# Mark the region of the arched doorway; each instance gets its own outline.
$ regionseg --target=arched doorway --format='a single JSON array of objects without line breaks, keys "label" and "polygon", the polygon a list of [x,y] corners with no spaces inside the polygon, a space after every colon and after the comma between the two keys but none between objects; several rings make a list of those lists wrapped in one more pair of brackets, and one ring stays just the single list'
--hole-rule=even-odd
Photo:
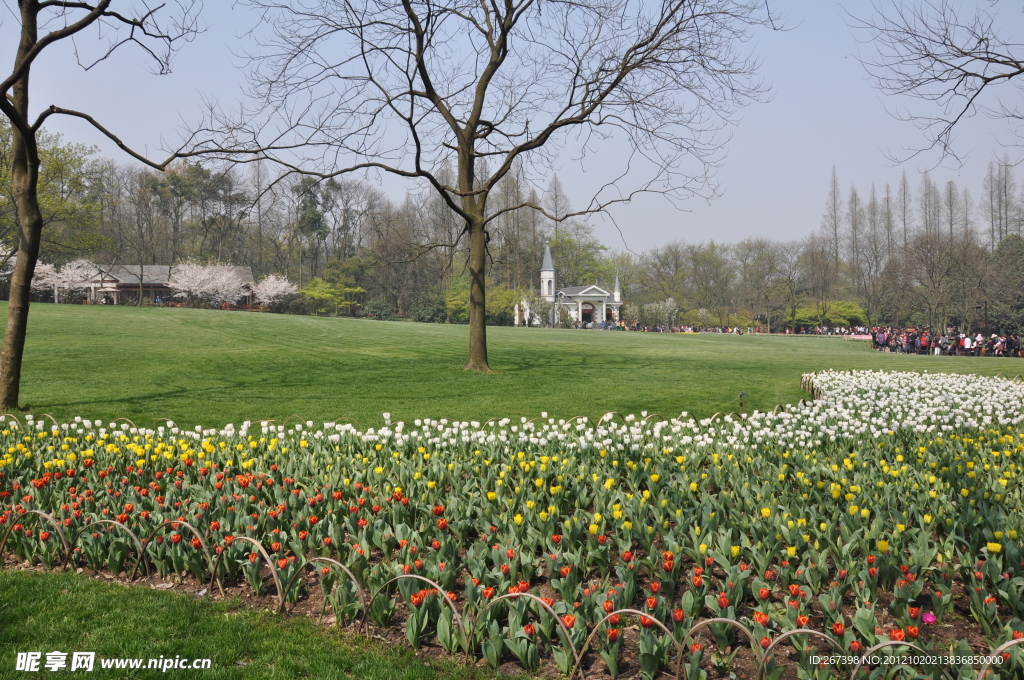
[{"label": "arched doorway", "polygon": [[585,324],[593,323],[595,320],[595,308],[593,304],[589,303],[583,303],[581,310],[582,317],[581,321]]}]

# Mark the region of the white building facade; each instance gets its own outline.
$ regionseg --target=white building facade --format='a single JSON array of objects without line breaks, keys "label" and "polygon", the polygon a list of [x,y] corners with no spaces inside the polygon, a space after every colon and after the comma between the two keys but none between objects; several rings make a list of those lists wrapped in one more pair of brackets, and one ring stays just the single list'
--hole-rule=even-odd
[{"label": "white building facade", "polygon": [[[544,254],[540,274],[540,288],[538,298],[552,305],[551,318],[546,320],[547,323],[557,325],[557,320],[561,318],[563,311],[581,327],[599,328],[605,325],[613,325],[619,322],[622,303],[619,280],[617,275],[613,291],[608,291],[595,284],[591,285],[562,288],[556,288],[555,271],[549,245],[545,244]],[[515,322],[517,326],[530,325],[540,325],[544,323],[530,307],[529,302],[524,300],[515,308]]]}]

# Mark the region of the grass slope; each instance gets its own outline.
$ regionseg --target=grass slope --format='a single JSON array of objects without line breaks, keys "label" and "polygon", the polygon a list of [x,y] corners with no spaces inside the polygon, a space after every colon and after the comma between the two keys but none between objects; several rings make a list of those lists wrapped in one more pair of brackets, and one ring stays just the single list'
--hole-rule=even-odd
[{"label": "grass slope", "polygon": [[383,411],[406,421],[419,417],[487,420],[492,417],[535,417],[545,410],[556,417],[597,416],[609,411],[638,413],[644,410],[670,416],[685,410],[699,416],[738,409],[738,392],[746,392],[745,409],[765,409],[800,399],[799,374],[820,369],[890,369],[1024,374],[1024,363],[1016,360],[907,356],[873,353],[865,343],[835,338],[649,334],[495,327],[488,331],[492,375],[463,372],[468,339],[467,327],[203,310],[38,304],[32,305],[20,400],[34,413],[48,413],[61,420],[79,416],[107,421],[123,416],[147,427],[162,416],[186,426],[212,426],[299,415],[302,419],[351,421],[362,427],[379,426]]},{"label": "grass slope", "polygon": [[[43,652],[42,663],[50,651],[65,651],[69,668],[72,651],[96,652],[97,658],[91,677],[116,679],[190,677],[212,680],[291,680],[295,678],[324,678],[349,680],[501,680],[494,672],[462,666],[462,656],[426,663],[406,646],[388,646],[369,639],[340,636],[308,619],[286,617],[240,608],[237,602],[198,600],[191,596],[137,587],[124,587],[69,574],[52,573],[0,572],[0,678],[47,678],[55,675],[41,667],[38,673],[15,672],[17,652]],[[101,670],[99,658],[149,659],[160,658],[212,659],[210,670],[181,670]]]}]

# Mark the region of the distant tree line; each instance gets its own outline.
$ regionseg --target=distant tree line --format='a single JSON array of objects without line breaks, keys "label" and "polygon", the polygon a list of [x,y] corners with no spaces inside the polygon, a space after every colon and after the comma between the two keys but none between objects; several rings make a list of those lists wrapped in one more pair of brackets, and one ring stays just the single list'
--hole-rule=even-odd
[{"label": "distant tree line", "polygon": [[[1008,159],[992,162],[978,200],[951,181],[940,187],[926,172],[913,188],[905,175],[896,187],[842,190],[833,169],[821,229],[805,239],[788,243],[753,237],[734,244],[669,242],[638,255],[610,251],[585,220],[555,222],[530,209],[501,211],[507,206],[531,203],[545,206],[551,215],[571,212],[570,202],[556,175],[542,191],[513,171],[502,180],[488,208],[500,214],[490,227],[488,318],[492,324],[512,324],[516,302],[535,297],[544,244],[550,241],[559,288],[596,283],[610,289],[617,275],[622,283],[626,318],[648,325],[732,326],[757,324],[775,330],[786,326],[927,325],[980,325],[982,305],[993,323],[1019,331],[1024,323],[1024,199]],[[43,134],[42,206],[46,221],[40,260],[60,266],[81,258],[104,264],[180,265],[188,262],[250,265],[258,281],[272,275],[286,278],[300,291],[273,302],[273,311],[411,318],[416,321],[466,323],[470,285],[465,271],[466,244],[459,219],[436,193],[408,194],[398,202],[368,183],[350,179],[315,182],[308,178],[281,180],[262,164],[218,168],[182,163],[162,173],[94,158],[94,150]],[[17,234],[7,158],[10,153],[10,130],[0,127],[0,257],[8,261],[15,250]]]}]

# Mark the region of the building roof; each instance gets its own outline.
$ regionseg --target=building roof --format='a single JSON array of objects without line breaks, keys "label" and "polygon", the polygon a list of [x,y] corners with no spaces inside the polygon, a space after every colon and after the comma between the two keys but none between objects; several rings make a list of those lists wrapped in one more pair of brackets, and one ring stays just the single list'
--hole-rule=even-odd
[{"label": "building roof", "polygon": [[558,290],[556,294],[560,294],[569,297],[603,297],[612,298],[611,293],[595,285],[587,285],[583,286],[568,287]]},{"label": "building roof", "polygon": [[[96,265],[101,270],[104,279],[115,278],[120,284],[138,286],[140,282],[140,270],[143,285],[168,285],[173,273],[173,267],[166,265],[146,265],[142,266],[137,265]],[[255,281],[250,266],[225,265],[235,272],[243,285],[254,285]]]},{"label": "building roof", "polygon": [[548,243],[545,243],[545,246],[541,271],[554,271],[553,262],[550,249]]},{"label": "building roof", "polygon": [[141,276],[143,284],[166,285],[170,278],[171,267],[164,265],[97,265],[106,277],[113,277],[123,284],[130,285],[139,285]]}]

